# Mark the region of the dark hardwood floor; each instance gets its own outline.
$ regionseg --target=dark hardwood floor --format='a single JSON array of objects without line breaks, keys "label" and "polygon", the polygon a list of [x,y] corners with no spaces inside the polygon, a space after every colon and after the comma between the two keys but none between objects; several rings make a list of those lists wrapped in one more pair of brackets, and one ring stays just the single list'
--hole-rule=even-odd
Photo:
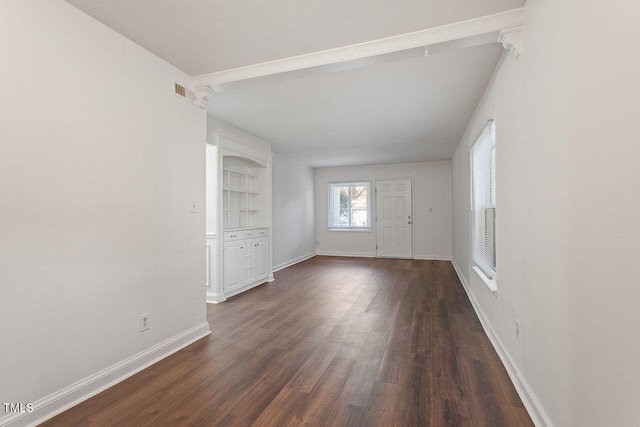
[{"label": "dark hardwood floor", "polygon": [[380,426],[533,426],[505,371],[482,328],[450,263],[442,261],[316,257],[275,273],[276,280],[216,305],[207,305],[212,334],[132,377],[43,424],[47,426]]}]

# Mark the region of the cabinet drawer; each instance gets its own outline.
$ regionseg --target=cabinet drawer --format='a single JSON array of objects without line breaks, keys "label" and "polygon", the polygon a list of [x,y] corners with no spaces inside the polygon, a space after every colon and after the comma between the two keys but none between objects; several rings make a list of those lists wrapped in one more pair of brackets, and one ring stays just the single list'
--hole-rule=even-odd
[{"label": "cabinet drawer", "polygon": [[225,242],[229,241],[238,240],[244,238],[243,233],[245,232],[241,231],[228,231],[224,232],[224,240]]},{"label": "cabinet drawer", "polygon": [[243,233],[243,238],[248,239],[267,236],[268,234],[268,229],[252,229],[250,230],[245,230],[241,233]]},{"label": "cabinet drawer", "polygon": [[247,239],[251,239],[257,237],[258,235],[257,230],[243,230],[242,233],[243,238]]}]

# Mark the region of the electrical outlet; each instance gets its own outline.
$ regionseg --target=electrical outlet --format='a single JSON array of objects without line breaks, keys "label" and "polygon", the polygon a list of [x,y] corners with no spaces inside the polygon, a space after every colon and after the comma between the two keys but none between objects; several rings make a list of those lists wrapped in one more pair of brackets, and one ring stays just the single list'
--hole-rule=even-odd
[{"label": "electrical outlet", "polygon": [[515,327],[516,337],[519,342],[520,340],[521,328],[521,324],[519,320],[516,319],[515,322]]},{"label": "electrical outlet", "polygon": [[140,315],[140,332],[142,332],[149,329],[150,327],[150,320],[149,313],[145,313]]}]

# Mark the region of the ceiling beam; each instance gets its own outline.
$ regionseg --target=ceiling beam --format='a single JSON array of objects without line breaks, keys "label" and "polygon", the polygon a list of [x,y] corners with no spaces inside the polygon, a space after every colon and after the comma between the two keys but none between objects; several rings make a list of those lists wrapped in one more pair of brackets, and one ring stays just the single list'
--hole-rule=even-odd
[{"label": "ceiling beam", "polygon": [[504,12],[409,33],[371,41],[262,63],[212,73],[194,77],[193,84],[195,88],[202,88],[207,87],[213,90],[220,90],[232,83],[255,79],[319,67],[330,66],[350,61],[382,56],[412,49],[421,48],[424,53],[424,47],[465,39],[471,39],[510,29],[522,27],[524,8],[518,8]]}]

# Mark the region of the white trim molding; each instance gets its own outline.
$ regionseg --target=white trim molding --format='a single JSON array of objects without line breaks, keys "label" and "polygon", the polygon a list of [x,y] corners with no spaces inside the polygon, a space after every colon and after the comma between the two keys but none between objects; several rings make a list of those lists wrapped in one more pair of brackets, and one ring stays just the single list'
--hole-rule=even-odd
[{"label": "white trim molding", "polygon": [[211,87],[207,86],[201,86],[197,87],[195,93],[198,107],[202,109],[206,109],[209,101],[211,97],[215,91]]},{"label": "white trim molding", "polygon": [[312,258],[316,256],[316,255],[315,251],[311,253],[307,254],[297,258],[285,262],[273,267],[273,272],[277,272],[278,271],[296,264],[307,260]]},{"label": "white trim molding", "polygon": [[524,8],[517,8],[508,11],[413,32],[357,44],[276,60],[261,63],[207,74],[194,77],[194,83],[197,88],[208,87],[213,90],[217,85],[289,72],[397,52],[466,38],[479,36],[521,26],[524,21]]},{"label": "white trim molding", "polygon": [[367,253],[345,252],[323,251],[319,251],[315,253],[319,256],[345,257],[364,258],[375,258],[377,254],[373,253]]},{"label": "white trim molding", "polygon": [[206,295],[206,303],[218,304],[219,303],[226,301],[226,298],[224,294],[220,294],[212,292],[207,292]]},{"label": "white trim molding", "polygon": [[522,52],[522,25],[518,26],[501,30],[498,37],[498,43],[502,43],[503,47],[515,56],[516,60]]},{"label": "white trim molding", "polygon": [[0,418],[0,426],[35,426],[90,398],[165,358],[191,344],[211,334],[207,321],[196,326],[151,347],[143,351],[62,389],[33,403],[33,411],[9,414]]},{"label": "white trim molding", "polygon": [[414,255],[413,259],[419,260],[436,261],[451,261],[451,257],[449,256],[433,255]]},{"label": "white trim molding", "polygon": [[219,303],[226,300],[224,294],[219,292],[218,281],[218,248],[217,235],[214,233],[206,233],[206,240],[206,303]]},{"label": "white trim molding", "polygon": [[211,264],[210,260],[211,256],[211,246],[212,248],[211,242],[207,241],[206,244],[206,269],[205,286],[210,289],[212,283],[211,278]]}]

